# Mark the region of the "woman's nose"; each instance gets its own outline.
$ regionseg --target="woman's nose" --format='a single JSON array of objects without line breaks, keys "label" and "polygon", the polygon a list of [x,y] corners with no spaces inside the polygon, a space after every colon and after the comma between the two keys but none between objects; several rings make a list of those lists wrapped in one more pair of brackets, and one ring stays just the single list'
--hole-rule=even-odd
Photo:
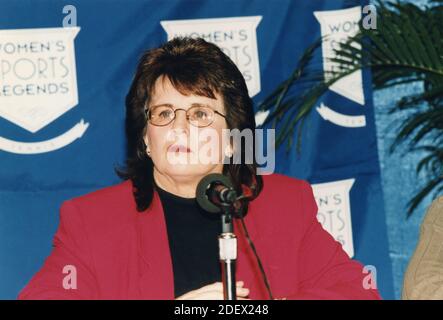
[{"label": "woman's nose", "polygon": [[176,110],[175,118],[173,122],[173,128],[175,129],[180,128],[185,129],[188,127],[188,123],[187,119],[186,112],[185,110]]}]

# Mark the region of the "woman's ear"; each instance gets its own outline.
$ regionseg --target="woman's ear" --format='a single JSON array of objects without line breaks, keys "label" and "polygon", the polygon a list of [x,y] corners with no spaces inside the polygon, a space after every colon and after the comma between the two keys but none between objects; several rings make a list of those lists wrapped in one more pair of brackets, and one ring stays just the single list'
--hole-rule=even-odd
[{"label": "woman's ear", "polygon": [[227,145],[225,149],[225,153],[224,151],[226,157],[231,158],[233,155],[233,147],[231,145]]},{"label": "woman's ear", "polygon": [[149,141],[147,137],[147,135],[145,135],[143,139],[144,139],[144,143],[146,147],[146,153],[150,158],[151,152],[149,144]]}]

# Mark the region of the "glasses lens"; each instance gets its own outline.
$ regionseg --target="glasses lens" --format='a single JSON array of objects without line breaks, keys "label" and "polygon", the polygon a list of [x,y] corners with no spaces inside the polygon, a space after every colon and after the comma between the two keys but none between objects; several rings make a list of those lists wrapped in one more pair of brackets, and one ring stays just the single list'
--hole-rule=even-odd
[{"label": "glasses lens", "polygon": [[191,124],[198,127],[202,127],[209,126],[213,121],[214,116],[214,112],[211,108],[202,106],[195,106],[197,107],[193,107],[188,110],[189,120]]},{"label": "glasses lens", "polygon": [[157,125],[166,125],[174,119],[174,111],[171,107],[167,106],[158,106],[150,110],[149,115],[149,120],[152,124]]}]

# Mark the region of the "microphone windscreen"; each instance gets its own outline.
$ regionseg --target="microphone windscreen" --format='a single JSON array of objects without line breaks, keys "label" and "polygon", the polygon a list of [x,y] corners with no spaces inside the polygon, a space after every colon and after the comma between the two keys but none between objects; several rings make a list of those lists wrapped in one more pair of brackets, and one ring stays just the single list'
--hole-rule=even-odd
[{"label": "microphone windscreen", "polygon": [[221,212],[221,208],[214,204],[210,199],[208,194],[215,185],[220,184],[230,188],[234,187],[233,186],[229,178],[222,174],[214,173],[206,176],[201,180],[197,186],[196,193],[196,197],[197,201],[202,208],[207,211],[213,213],[217,213]]}]

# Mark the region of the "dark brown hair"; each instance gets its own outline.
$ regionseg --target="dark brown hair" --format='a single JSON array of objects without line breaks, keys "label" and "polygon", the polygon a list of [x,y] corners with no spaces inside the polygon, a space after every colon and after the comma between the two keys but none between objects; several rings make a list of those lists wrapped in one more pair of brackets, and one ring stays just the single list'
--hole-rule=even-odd
[{"label": "dark brown hair", "polygon": [[[153,163],[146,153],[146,146],[143,139],[146,131],[147,121],[144,109],[149,104],[156,80],[162,77],[167,77],[175,88],[184,95],[195,94],[215,99],[215,93],[219,94],[223,99],[228,129],[250,129],[255,139],[255,121],[252,101],[248,94],[246,83],[240,71],[232,61],[219,47],[200,38],[185,38],[173,38],[158,48],[148,50],[142,55],[126,99],[126,120],[127,156],[124,168],[115,170],[122,179],[130,179],[133,184],[133,191],[138,211],[145,211],[151,204],[155,187],[153,176]],[[233,150],[241,150],[241,164],[224,164],[223,173],[230,178],[238,192],[242,191],[245,187],[251,189],[254,197],[258,196],[263,186],[262,177],[256,174],[257,166],[254,156],[252,165],[244,163],[245,151],[253,152],[255,147],[255,140],[252,146],[246,146],[242,138],[241,147]],[[244,216],[247,212],[247,201],[243,201],[241,212]]]}]

